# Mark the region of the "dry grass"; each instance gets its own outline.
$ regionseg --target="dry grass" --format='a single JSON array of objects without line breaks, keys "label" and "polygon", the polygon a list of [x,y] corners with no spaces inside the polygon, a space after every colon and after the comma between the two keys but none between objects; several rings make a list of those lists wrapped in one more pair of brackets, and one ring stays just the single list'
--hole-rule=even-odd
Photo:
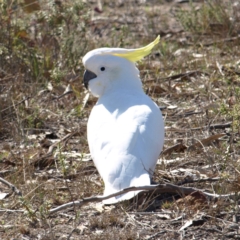
[{"label": "dry grass", "polygon": [[[0,176],[13,184],[22,191],[23,197],[18,197],[6,186],[0,183],[0,239],[157,239],[201,239],[240,238],[239,220],[240,162],[239,129],[240,67],[240,6],[238,1],[222,1],[218,0],[177,4],[169,1],[116,1],[93,1],[86,3],[75,1],[40,1],[40,5],[33,1],[0,1]],[[49,216],[48,210],[64,203],[86,197],[103,194],[103,183],[92,161],[87,161],[88,147],[86,137],[86,124],[89,113],[96,100],[90,96],[85,102],[87,94],[82,85],[83,66],[80,58],[91,49],[104,46],[125,47],[136,47],[144,45],[155,38],[157,34],[161,34],[161,42],[152,55],[139,64],[145,91],[161,106],[165,107],[163,111],[166,128],[166,137],[164,151],[157,166],[154,178],[155,182],[168,182],[203,189],[220,194],[236,193],[236,199],[209,202],[199,193],[185,197],[169,194],[149,195],[156,200],[149,206],[130,201],[111,206],[104,207],[91,203],[79,209],[72,209]],[[51,145],[63,138],[51,149]],[[25,4],[34,2],[32,7]]]}]

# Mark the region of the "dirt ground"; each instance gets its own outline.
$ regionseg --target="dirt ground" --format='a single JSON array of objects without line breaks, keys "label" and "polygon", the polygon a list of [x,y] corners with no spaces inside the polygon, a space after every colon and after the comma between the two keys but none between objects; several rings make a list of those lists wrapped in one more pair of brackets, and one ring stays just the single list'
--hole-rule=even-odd
[{"label": "dirt ground", "polygon": [[[240,239],[240,202],[239,198],[240,186],[240,148],[239,119],[240,103],[240,5],[238,1],[182,1],[172,0],[100,1],[43,1],[35,2],[28,0],[21,3],[13,1],[7,4],[0,2],[0,164],[0,239],[42,239],[40,240],[67,239],[205,239]],[[89,154],[86,133],[86,126],[89,114],[96,101],[83,87],[82,80],[84,70],[80,58],[89,50],[101,47],[119,47],[132,48],[143,46],[155,39],[157,35],[161,36],[160,42],[151,55],[138,64],[145,92],[161,107],[165,123],[165,139],[164,150],[159,157],[153,181],[166,187],[146,192],[132,200],[108,206],[92,200],[79,206],[68,207],[51,214],[51,210],[69,202],[76,201],[103,194],[104,185]],[[168,184],[173,184],[178,187],[178,191],[171,190]],[[188,189],[194,189],[189,195]]]}]

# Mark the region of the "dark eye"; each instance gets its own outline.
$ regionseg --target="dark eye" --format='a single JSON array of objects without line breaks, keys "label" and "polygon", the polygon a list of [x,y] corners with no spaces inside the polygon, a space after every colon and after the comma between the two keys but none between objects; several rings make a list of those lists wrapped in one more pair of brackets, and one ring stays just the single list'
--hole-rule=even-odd
[{"label": "dark eye", "polygon": [[105,71],[105,67],[101,67],[100,69],[101,71]]}]

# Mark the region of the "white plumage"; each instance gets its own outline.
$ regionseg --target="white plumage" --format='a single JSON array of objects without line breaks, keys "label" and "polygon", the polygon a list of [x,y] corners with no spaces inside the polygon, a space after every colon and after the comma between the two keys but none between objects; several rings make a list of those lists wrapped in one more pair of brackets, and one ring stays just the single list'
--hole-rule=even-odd
[{"label": "white plumage", "polygon": [[[94,162],[104,182],[105,186],[104,195],[109,195],[127,187],[149,185],[159,155],[162,149],[164,140],[164,124],[161,112],[156,104],[144,93],[138,70],[135,65],[135,62],[150,53],[152,48],[158,43],[159,37],[154,42],[143,48],[137,49],[102,48],[91,51],[84,56],[83,63],[86,69],[84,76],[84,83],[93,95],[99,98],[92,110],[88,121],[87,132],[90,151]],[[110,204],[129,199],[135,196],[139,192],[129,192],[127,193],[104,201],[104,203]]]}]

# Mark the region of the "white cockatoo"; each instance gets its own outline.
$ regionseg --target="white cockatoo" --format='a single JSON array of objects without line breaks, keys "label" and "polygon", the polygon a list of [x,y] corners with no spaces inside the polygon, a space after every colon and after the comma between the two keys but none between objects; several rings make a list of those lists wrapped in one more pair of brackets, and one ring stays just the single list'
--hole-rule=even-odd
[{"label": "white cockatoo", "polygon": [[[164,125],[162,115],[158,106],[144,93],[138,70],[135,63],[151,53],[152,48],[159,42],[159,35],[153,42],[144,47],[136,49],[110,48],[101,48],[90,51],[83,58],[83,63],[86,69],[84,76],[84,86],[95,96],[99,98],[92,110],[88,121],[87,130],[87,134],[90,151],[93,160],[104,182],[105,188],[104,195],[112,194],[128,187],[149,185],[155,168],[158,157],[162,149],[164,141]],[[140,191],[126,193],[122,195],[105,200],[104,204],[111,204],[132,198]]]}]

